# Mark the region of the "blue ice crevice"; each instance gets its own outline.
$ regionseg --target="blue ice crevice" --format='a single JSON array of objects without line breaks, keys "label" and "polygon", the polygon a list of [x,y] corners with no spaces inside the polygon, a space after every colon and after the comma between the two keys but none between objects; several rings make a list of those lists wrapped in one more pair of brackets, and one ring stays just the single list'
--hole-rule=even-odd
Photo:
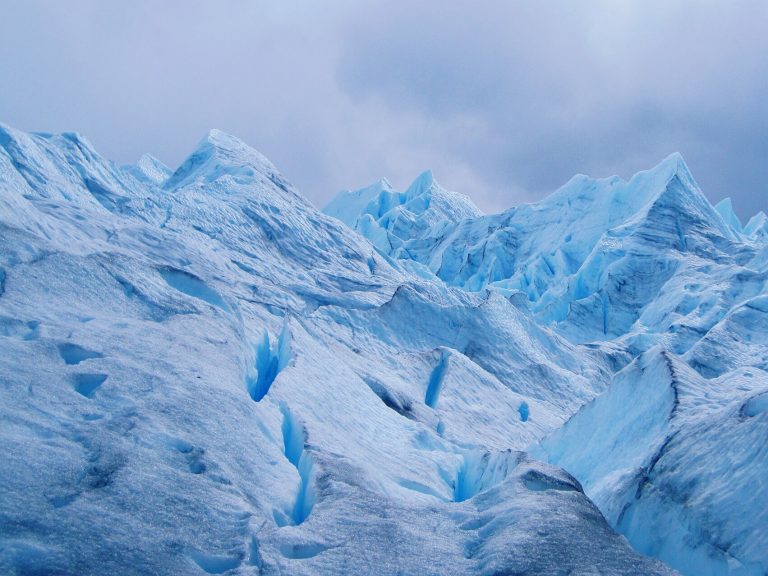
[{"label": "blue ice crevice", "polygon": [[424,402],[428,406],[434,409],[437,405],[444,380],[447,372],[449,359],[451,354],[450,350],[446,349],[441,349],[439,358],[437,363],[432,370],[429,380]]},{"label": "blue ice crevice", "polygon": [[526,422],[529,418],[530,414],[530,410],[529,406],[527,402],[524,401],[519,404],[518,411],[519,415],[522,422]]},{"label": "blue ice crevice", "polygon": [[289,510],[287,515],[293,525],[298,525],[304,522],[309,516],[316,501],[317,497],[313,481],[314,475],[314,462],[312,456],[306,449],[306,432],[302,424],[284,404],[280,408],[283,415],[282,432],[285,456],[296,469],[299,475],[299,485],[293,507]]},{"label": "blue ice crevice", "polygon": [[283,327],[274,345],[270,341],[269,333],[265,331],[261,342],[255,346],[255,375],[250,374],[246,376],[246,387],[252,399],[257,402],[261,401],[266,395],[280,372],[288,365],[293,357],[291,345],[291,334],[286,322]]},{"label": "blue ice crevice", "polygon": [[459,466],[454,483],[454,502],[462,502],[470,499],[479,493],[492,487],[504,481],[518,465],[524,457],[524,453],[515,451],[507,450],[500,452],[491,452],[475,449],[465,452]]}]

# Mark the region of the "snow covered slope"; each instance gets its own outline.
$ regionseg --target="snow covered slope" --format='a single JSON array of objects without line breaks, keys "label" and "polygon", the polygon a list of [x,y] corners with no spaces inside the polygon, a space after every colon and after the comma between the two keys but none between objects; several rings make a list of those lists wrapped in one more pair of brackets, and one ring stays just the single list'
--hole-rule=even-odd
[{"label": "snow covered slope", "polygon": [[[383,255],[344,224],[313,209],[266,158],[229,135],[213,130],[174,173],[149,156],[126,168],[105,160],[78,134],[27,134],[2,126],[0,130],[0,447],[0,573],[17,574],[672,574],[664,564],[639,555],[614,531],[571,475],[522,451],[556,431],[581,407],[610,386],[612,365],[626,352],[579,347],[538,324],[511,290],[457,290]],[[428,236],[479,216],[472,204],[440,190],[426,174],[406,193],[368,214],[388,234],[402,234],[408,222]],[[760,395],[744,408],[751,418],[764,419]]]},{"label": "snow covered slope", "polygon": [[607,518],[640,552],[661,558],[686,574],[768,574],[768,485],[762,480],[768,472],[768,410],[768,240],[765,214],[759,213],[743,228],[728,199],[713,207],[699,189],[681,156],[674,153],[653,169],[624,181],[616,177],[596,180],[578,175],[542,202],[517,207],[500,214],[455,220],[436,229],[421,227],[399,235],[400,241],[376,247],[390,257],[410,261],[450,285],[474,292],[492,289],[527,309],[537,322],[601,358],[614,373],[607,391],[580,409],[565,425],[542,440],[532,453],[573,473]]}]

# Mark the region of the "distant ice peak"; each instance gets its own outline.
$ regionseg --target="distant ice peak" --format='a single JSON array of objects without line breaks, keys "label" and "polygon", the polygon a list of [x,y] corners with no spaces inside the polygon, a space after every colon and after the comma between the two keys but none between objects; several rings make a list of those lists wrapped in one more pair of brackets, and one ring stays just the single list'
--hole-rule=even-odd
[{"label": "distant ice peak", "polygon": [[432,189],[439,188],[439,185],[435,179],[431,169],[427,169],[417,176],[406,190],[405,194],[406,198],[411,199],[417,196],[429,193]]},{"label": "distant ice peak", "polygon": [[211,182],[223,176],[230,176],[241,179],[251,178],[257,173],[264,175],[285,192],[293,190],[271,161],[262,154],[238,138],[218,129],[210,129],[194,150],[164,184],[165,189],[174,189],[196,181]]}]

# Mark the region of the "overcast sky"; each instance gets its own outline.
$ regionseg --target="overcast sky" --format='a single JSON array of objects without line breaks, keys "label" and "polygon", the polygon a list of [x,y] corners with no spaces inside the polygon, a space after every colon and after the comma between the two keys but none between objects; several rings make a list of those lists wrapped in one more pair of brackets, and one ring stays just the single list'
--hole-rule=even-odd
[{"label": "overcast sky", "polygon": [[768,207],[768,2],[761,0],[532,1],[326,1],[186,0],[78,1],[0,0],[0,121],[28,131],[80,131],[106,156],[123,164],[149,151],[174,169],[212,126],[237,135],[267,156],[319,207],[340,189],[360,187],[384,176],[403,189],[422,169],[431,168],[443,186],[469,195],[488,213],[542,197],[578,173],[623,176],[653,166],[674,150],[682,153],[703,190],[714,201],[730,195],[741,218]]}]

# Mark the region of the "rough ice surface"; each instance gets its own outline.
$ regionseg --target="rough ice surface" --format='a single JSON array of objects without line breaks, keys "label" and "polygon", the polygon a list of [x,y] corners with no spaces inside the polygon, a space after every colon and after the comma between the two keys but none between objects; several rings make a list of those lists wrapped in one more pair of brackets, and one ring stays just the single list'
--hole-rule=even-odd
[{"label": "rough ice surface", "polygon": [[764,212],[760,211],[750,219],[744,229],[744,233],[749,237],[754,239],[759,238],[764,238],[768,236],[768,218]]},{"label": "rough ice surface", "polygon": [[537,453],[566,468],[582,481],[586,493],[594,500],[611,524],[621,531],[640,552],[658,557],[687,574],[715,575],[728,574],[766,574],[765,554],[768,547],[768,509],[765,505],[765,439],[768,434],[766,373],[750,368],[707,380],[684,363],[657,347],[644,353],[619,373],[610,390],[585,407],[564,426],[546,439]]},{"label": "rough ice surface", "polygon": [[[530,449],[534,455],[562,467],[575,476],[614,528],[625,535],[638,551],[661,559],[686,574],[768,574],[768,488],[762,479],[768,471],[768,414],[768,257],[765,213],[759,212],[743,228],[728,198],[713,207],[699,189],[680,155],[673,154],[653,169],[625,181],[615,178],[595,180],[579,175],[542,202],[516,207],[501,214],[457,220],[435,232],[427,228],[404,234],[384,252],[394,259],[413,260],[449,285],[477,293],[490,289],[503,294],[543,325],[587,351],[611,372],[609,388],[579,409],[569,420]],[[520,407],[522,421],[530,410]]]},{"label": "rough ice surface", "polygon": [[175,172],[147,155],[132,167],[105,161],[80,134],[27,134],[0,125],[0,386],[2,461],[0,469],[0,574],[673,574],[657,557],[687,574],[761,574],[766,572],[766,436],[768,420],[767,248],[759,216],[739,231],[704,199],[678,154],[628,182],[577,177],[545,201],[484,217],[466,197],[443,190],[427,171],[402,193],[385,182],[337,197],[324,215],[313,208],[265,157],[232,136],[212,130]]},{"label": "rough ice surface", "polygon": [[400,249],[406,241],[424,236],[438,235],[446,226],[461,220],[480,216],[481,212],[468,197],[458,193],[445,190],[436,181],[431,171],[426,171],[417,177],[405,192],[394,191],[387,180],[383,179],[362,190],[340,192],[325,208],[324,212],[339,219],[360,232],[378,248],[387,252],[394,252]]}]

